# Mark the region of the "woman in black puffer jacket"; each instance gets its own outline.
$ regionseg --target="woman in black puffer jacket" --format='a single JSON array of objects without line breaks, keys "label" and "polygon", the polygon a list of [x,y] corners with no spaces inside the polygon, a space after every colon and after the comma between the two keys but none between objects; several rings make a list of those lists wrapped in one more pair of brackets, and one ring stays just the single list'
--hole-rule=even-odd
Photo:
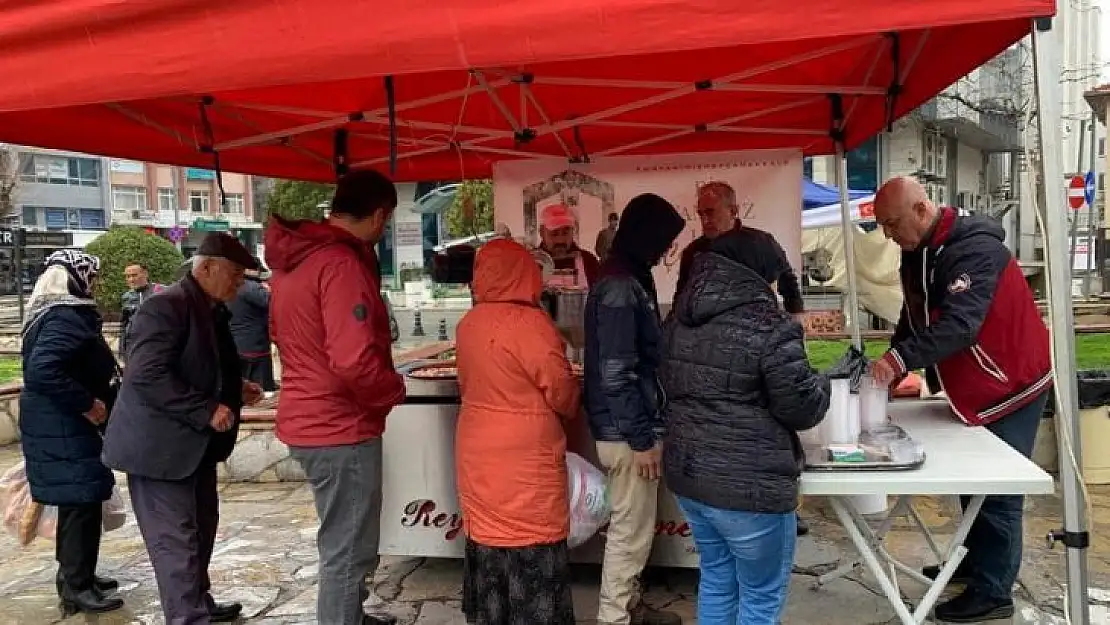
[{"label": "woman in black puffer jacket", "polygon": [[703,625],[777,625],[786,598],[794,552],[799,477],[805,461],[797,432],[818,425],[829,406],[830,382],[811,368],[806,357],[802,327],[781,309],[771,285],[773,271],[732,235],[723,235],[695,260],[689,284],[681,291],[664,329],[664,355],[660,376],[668,401],[664,412],[667,432],[663,448],[665,476],[690,525],[701,557],[698,622]]},{"label": "woman in black puffer jacket", "polygon": [[56,584],[65,617],[74,612],[99,613],[121,608],[122,600],[111,595],[119,583],[96,575],[102,524],[102,505],[113,494],[114,475],[100,460],[102,445],[101,432],[115,398],[116,360],[101,334],[101,318],[92,295],[100,264],[98,259],[81,251],[68,249],[51,253],[31,295],[28,315],[22,331],[22,347],[24,387],[20,399],[22,447],[32,499],[39,504],[57,506],[56,547],[57,573]]}]

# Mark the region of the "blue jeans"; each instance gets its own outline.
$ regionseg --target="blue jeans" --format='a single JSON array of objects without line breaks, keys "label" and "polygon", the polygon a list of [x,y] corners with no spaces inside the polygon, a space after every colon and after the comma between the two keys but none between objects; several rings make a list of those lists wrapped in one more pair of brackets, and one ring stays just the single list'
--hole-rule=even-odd
[{"label": "blue jeans", "polygon": [[698,625],[778,625],[787,598],[795,548],[797,522],[795,513],[768,514],[726,510],[712,507],[687,498],[677,497],[678,502],[692,531],[700,557],[700,576],[697,617]]},{"label": "blue jeans", "polygon": [[[986,496],[979,515],[973,523],[965,542],[968,552],[959,569],[970,577],[968,587],[993,599],[1000,600],[1010,599],[1022,561],[1024,499],[1021,495]],[[1049,394],[1047,390],[1028,405],[985,427],[1025,457],[1031,457],[1037,432]],[[971,498],[963,496],[960,501],[965,510]]]}]

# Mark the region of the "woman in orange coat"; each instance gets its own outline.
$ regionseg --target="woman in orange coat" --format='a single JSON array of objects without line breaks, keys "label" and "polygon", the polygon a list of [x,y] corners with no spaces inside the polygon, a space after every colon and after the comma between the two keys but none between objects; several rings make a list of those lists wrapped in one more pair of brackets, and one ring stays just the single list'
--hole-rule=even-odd
[{"label": "woman in orange coat", "polygon": [[476,255],[472,288],[476,304],[457,326],[457,362],[461,401],[456,440],[457,483],[466,540],[462,607],[468,621],[480,625],[574,625],[568,558],[569,508],[564,423],[576,415],[579,408],[579,385],[570,368],[563,340],[549,316],[540,308],[541,274],[530,253],[518,243],[504,239],[490,242]]}]

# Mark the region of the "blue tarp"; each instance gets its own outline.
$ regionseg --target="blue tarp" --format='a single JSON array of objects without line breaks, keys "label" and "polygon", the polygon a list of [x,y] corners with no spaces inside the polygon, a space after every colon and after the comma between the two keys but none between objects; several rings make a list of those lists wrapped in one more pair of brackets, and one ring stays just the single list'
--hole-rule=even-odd
[{"label": "blue tarp", "polygon": [[[838,188],[817,183],[807,178],[803,178],[802,196],[803,200],[803,210],[806,210],[831,204],[835,204],[840,202],[840,193]],[[869,191],[849,190],[849,199],[853,200],[868,196],[875,192]]]}]

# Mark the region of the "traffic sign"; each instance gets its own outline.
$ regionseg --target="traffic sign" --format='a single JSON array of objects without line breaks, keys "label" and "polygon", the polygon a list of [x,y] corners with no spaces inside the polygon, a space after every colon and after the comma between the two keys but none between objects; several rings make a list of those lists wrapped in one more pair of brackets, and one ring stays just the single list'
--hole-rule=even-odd
[{"label": "traffic sign", "polygon": [[1091,171],[1086,174],[1085,181],[1085,188],[1084,199],[1088,205],[1093,206],[1095,200],[1096,190],[1096,179],[1094,171]]},{"label": "traffic sign", "polygon": [[1075,210],[1081,209],[1085,202],[1085,193],[1086,183],[1083,176],[1076,175],[1072,177],[1068,186],[1068,199],[1070,207]]}]

